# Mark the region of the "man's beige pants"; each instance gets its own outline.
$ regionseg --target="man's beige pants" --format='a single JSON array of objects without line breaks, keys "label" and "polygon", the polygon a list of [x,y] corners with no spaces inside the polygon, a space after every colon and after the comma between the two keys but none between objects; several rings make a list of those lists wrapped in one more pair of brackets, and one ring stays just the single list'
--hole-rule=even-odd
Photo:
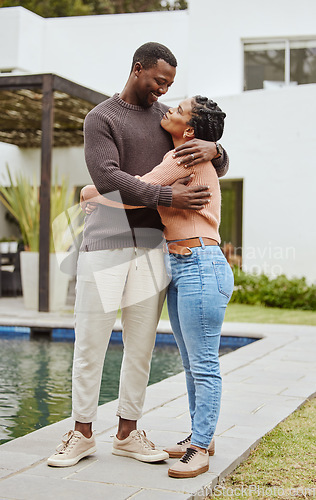
[{"label": "man's beige pants", "polygon": [[96,420],[98,403],[104,360],[108,345],[119,307],[122,311],[122,319],[124,352],[121,369],[117,416],[131,420],[137,420],[141,417],[149,375],[152,352],[154,347],[157,324],[159,320],[168,282],[164,264],[162,249],[126,248],[80,253],[78,261],[75,312],[75,342],[73,368],[73,385],[72,392],[74,421],[88,423]]}]

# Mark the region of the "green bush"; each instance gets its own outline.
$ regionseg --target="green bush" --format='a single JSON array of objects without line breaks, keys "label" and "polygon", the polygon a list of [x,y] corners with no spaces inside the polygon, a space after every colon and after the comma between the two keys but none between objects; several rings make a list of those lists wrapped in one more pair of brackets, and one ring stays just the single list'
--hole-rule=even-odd
[{"label": "green bush", "polygon": [[272,279],[263,274],[258,275],[248,274],[236,267],[233,269],[235,280],[235,287],[231,302],[255,305],[261,304],[270,307],[293,309],[316,310],[316,285],[309,286],[306,282],[306,278],[298,278],[288,279],[285,275],[281,275],[276,278]]}]

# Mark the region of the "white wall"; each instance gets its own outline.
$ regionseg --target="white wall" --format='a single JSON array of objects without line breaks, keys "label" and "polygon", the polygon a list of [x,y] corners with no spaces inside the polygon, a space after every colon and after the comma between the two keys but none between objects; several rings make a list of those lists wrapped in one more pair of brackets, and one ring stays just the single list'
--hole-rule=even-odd
[{"label": "white wall", "polygon": [[42,56],[45,24],[45,20],[39,16],[21,7],[1,8],[0,14],[0,69],[18,68],[20,70],[36,73],[42,71]]},{"label": "white wall", "polygon": [[[22,170],[25,175],[29,175],[32,179],[35,171],[38,181],[40,177],[40,149],[36,148],[19,148],[16,146],[0,143],[0,181],[4,186],[9,184],[8,178],[6,174],[6,165],[8,165],[13,175]],[[52,158],[52,169],[58,169],[59,176],[64,175],[69,180],[69,184],[77,186],[83,185],[91,181],[91,179],[85,164],[83,147],[70,147],[68,148],[54,148]]]},{"label": "white wall", "polygon": [[311,282],[316,280],[315,250],[316,246],[315,216],[316,210],[316,130],[315,126],[316,104],[316,84],[271,91],[250,91],[237,96],[219,98],[218,102],[227,115],[223,140],[230,156],[230,168],[227,178],[244,179],[243,230],[243,262],[245,269],[262,271],[273,275],[283,272],[290,276],[307,276]]},{"label": "white wall", "polygon": [[133,54],[140,45],[149,41],[155,41],[167,45],[174,53],[178,60],[177,78],[165,99],[177,102],[187,94],[187,52],[188,11],[183,11],[73,17],[44,19],[20,7],[1,8],[0,15],[0,68],[17,67],[30,73],[51,72],[109,95],[122,90],[129,75]]},{"label": "white wall", "polygon": [[189,30],[189,43],[190,51],[188,55],[189,66],[188,71],[188,95],[194,95],[200,93],[215,97],[217,96],[239,94],[243,89],[243,51],[242,38],[253,38],[301,36],[316,36],[316,2],[312,0],[264,0],[264,2],[256,0],[223,0],[219,1],[211,0],[190,0]]},{"label": "white wall", "polygon": [[18,65],[19,47],[18,41],[19,39],[19,12],[26,9],[18,8],[2,8],[0,12],[0,69],[9,69]]},{"label": "white wall", "polygon": [[175,54],[178,59],[179,65],[178,75],[175,83],[169,93],[170,98],[182,97],[186,92],[186,66],[188,14],[185,10],[177,12],[165,12],[111,15],[49,19],[47,21],[45,57],[43,61],[43,71],[52,71],[82,84],[110,95],[123,89],[130,71],[133,54],[137,47],[148,41],[155,41],[167,45]]}]

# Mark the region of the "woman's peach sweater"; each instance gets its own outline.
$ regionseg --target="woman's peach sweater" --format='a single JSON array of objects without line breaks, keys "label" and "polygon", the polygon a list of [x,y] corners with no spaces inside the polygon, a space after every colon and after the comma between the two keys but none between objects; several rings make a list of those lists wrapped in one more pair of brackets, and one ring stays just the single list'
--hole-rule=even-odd
[{"label": "woman's peach sweater", "polygon": [[213,239],[220,243],[219,227],[220,223],[221,192],[218,177],[214,168],[211,162],[204,162],[194,167],[186,168],[182,165],[177,164],[178,159],[172,157],[173,151],[169,151],[164,157],[162,162],[151,171],[139,178],[143,181],[153,184],[159,184],[163,186],[169,185],[179,179],[187,176],[193,173],[195,175],[188,185],[203,185],[210,186],[210,190],[212,194],[210,202],[206,204],[204,209],[198,211],[186,209],[178,209],[170,207],[158,206],[158,211],[165,227],[164,232],[166,240],[175,240],[186,239],[196,237],[208,237]]}]

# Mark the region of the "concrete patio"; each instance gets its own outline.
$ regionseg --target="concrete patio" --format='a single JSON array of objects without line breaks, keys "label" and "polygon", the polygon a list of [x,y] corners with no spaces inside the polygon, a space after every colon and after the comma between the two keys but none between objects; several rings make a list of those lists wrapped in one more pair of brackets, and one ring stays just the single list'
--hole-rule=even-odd
[{"label": "concrete patio", "polygon": [[[223,392],[221,413],[216,432],[216,453],[210,460],[209,472],[192,479],[173,479],[168,477],[167,470],[174,460],[153,464],[148,464],[111,454],[111,443],[116,424],[116,400],[99,407],[99,418],[95,428],[98,450],[94,455],[69,468],[51,468],[46,465],[46,457],[52,453],[64,433],[73,426],[70,418],[9,442],[0,447],[0,498],[27,500],[73,499],[79,500],[92,497],[96,500],[112,499],[159,500],[204,499],[219,482],[247,457],[263,436],[316,393],[316,327],[302,326],[232,323],[224,323],[223,334],[262,338],[257,341],[221,357],[221,367],[223,378]],[[190,430],[184,377],[181,373],[148,387],[143,418],[139,422],[139,429],[145,429],[148,436],[159,448],[186,437]],[[0,300],[0,324],[24,325],[28,315],[19,308],[14,316]],[[38,317],[33,313],[33,324],[47,323],[71,327],[72,317],[68,314],[55,316]],[[165,331],[168,325],[161,323],[159,328]]]}]

